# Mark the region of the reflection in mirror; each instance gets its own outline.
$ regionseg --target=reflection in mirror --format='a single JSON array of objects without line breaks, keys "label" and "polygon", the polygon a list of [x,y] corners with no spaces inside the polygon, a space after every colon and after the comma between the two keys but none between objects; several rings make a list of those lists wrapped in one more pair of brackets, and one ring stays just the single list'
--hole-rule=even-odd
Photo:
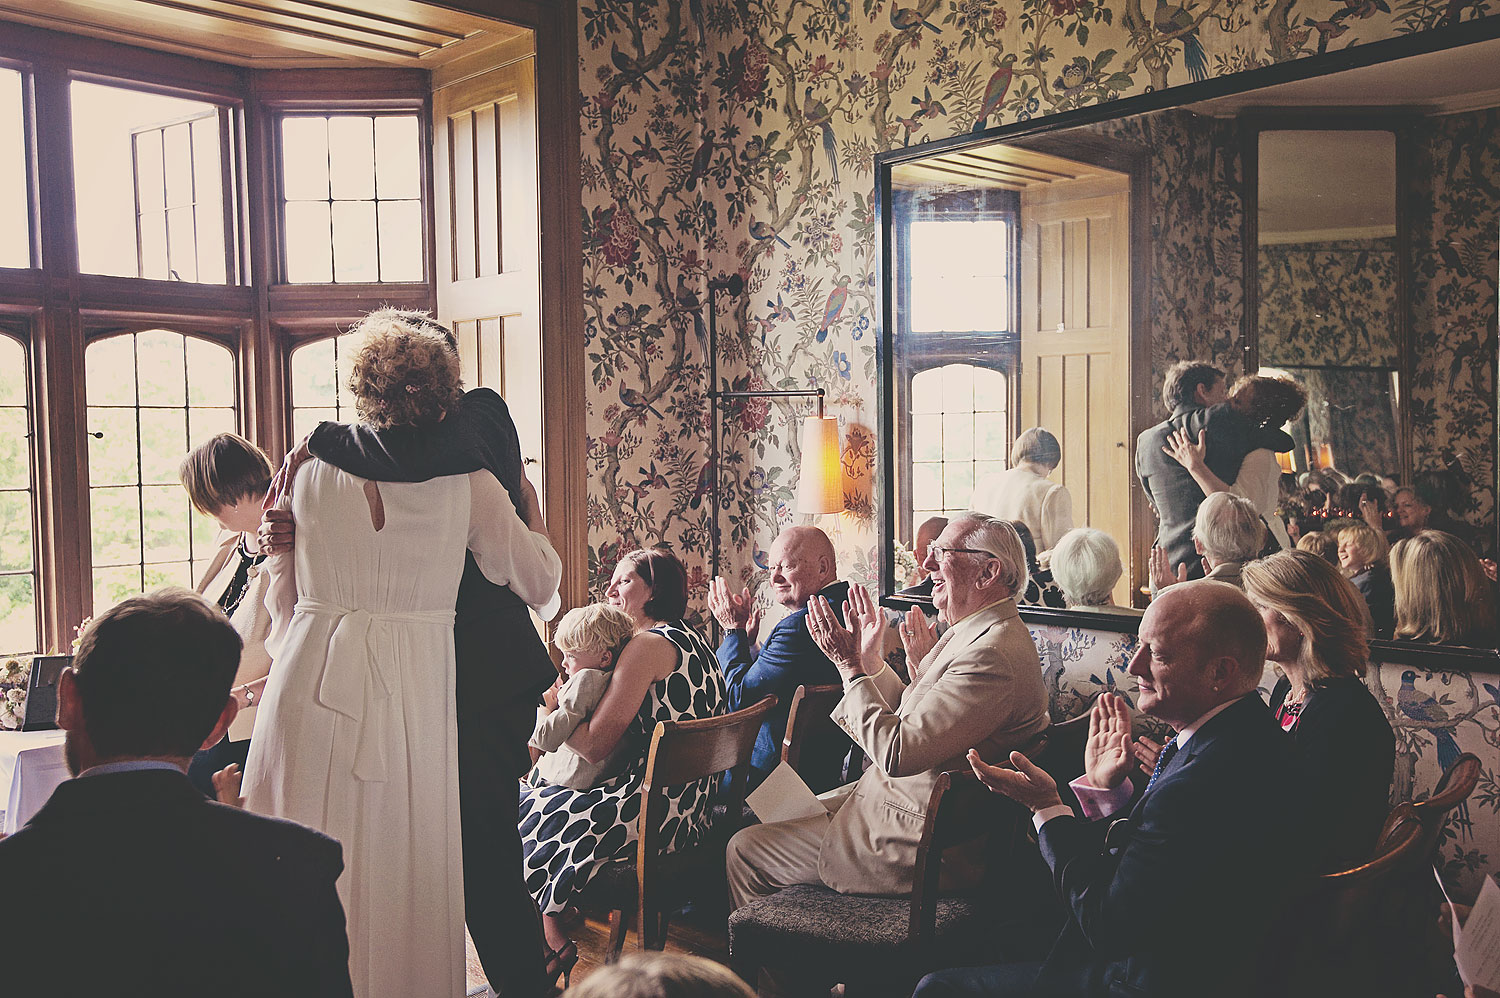
[{"label": "reflection in mirror", "polygon": [[[1496,314],[1500,268],[1500,41],[1487,41],[1142,114],[1108,116],[1063,128],[1012,126],[1010,136],[900,150],[881,156],[886,273],[884,430],[889,588],[907,580],[910,565],[895,566],[926,516],[988,502],[992,485],[1016,474],[1010,452],[1023,430],[1040,425],[1059,440],[1057,466],[1033,468],[1035,490],[1066,488],[1074,525],[1100,528],[1118,543],[1126,570],[1113,601],[1139,605],[1157,520],[1133,471],[1137,435],[1170,416],[1161,399],[1164,374],[1178,360],[1205,361],[1234,380],[1249,371],[1291,376],[1309,392],[1308,407],[1289,426],[1293,448],[1277,457],[1293,490],[1299,476],[1332,467],[1352,476],[1368,471],[1425,489],[1433,509],[1425,522],[1464,536],[1481,556],[1494,553],[1496,533]],[[1394,541],[1408,526],[1391,512],[1382,523]]]},{"label": "reflection in mirror", "polygon": [[1293,376],[1309,393],[1303,416],[1289,428],[1298,446],[1283,458],[1283,468],[1296,473],[1335,467],[1351,476],[1366,472],[1402,479],[1405,466],[1401,452],[1400,381],[1402,330],[1397,236],[1396,133],[1388,130],[1297,130],[1259,131],[1257,155],[1257,330],[1261,374]]}]

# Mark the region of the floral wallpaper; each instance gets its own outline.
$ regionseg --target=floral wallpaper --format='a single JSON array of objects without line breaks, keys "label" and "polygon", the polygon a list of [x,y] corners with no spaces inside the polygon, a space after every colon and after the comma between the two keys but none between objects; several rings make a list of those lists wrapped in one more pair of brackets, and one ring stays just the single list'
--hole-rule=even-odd
[{"label": "floral wallpaper", "polygon": [[[1391,802],[1426,799],[1445,770],[1463,752],[1475,753],[1484,764],[1478,786],[1466,804],[1453,812],[1441,836],[1439,865],[1451,893],[1459,900],[1476,897],[1483,876],[1500,865],[1500,714],[1500,675],[1417,671],[1405,666],[1375,663],[1367,677],[1367,685],[1385,709],[1397,737]],[[1134,635],[1077,628],[1031,626],[1049,693],[1054,722],[1079,715],[1099,692],[1118,692],[1134,707],[1135,680],[1126,670],[1137,641]],[[1160,739],[1167,733],[1153,719],[1136,714],[1137,733]],[[1261,694],[1268,697],[1276,677],[1268,667]]]},{"label": "floral wallpaper", "polygon": [[1423,119],[1418,125],[1412,174],[1415,182],[1408,201],[1413,256],[1411,285],[1413,356],[1412,412],[1414,464],[1417,468],[1448,468],[1456,478],[1454,515],[1484,528],[1492,542],[1495,528],[1495,469],[1497,437],[1494,431],[1498,275],[1500,267],[1500,109],[1488,110]]},{"label": "floral wallpaper", "polygon": [[1394,238],[1260,246],[1258,253],[1259,295],[1258,314],[1260,358],[1263,364],[1298,366],[1360,365],[1397,367],[1400,363],[1395,321],[1397,309],[1397,263]]},{"label": "floral wallpaper", "polygon": [[[871,581],[877,576],[876,341],[874,155],[885,150],[1429,29],[1454,12],[1465,20],[1489,15],[1497,0],[1451,5],[1441,0],[1305,0],[1258,5],[1239,0],[1198,0],[1146,9],[1135,0],[693,0],[581,0],[580,28],[587,337],[590,572],[597,587],[623,549],[641,543],[667,543],[687,560],[696,598],[707,587],[711,489],[722,497],[723,574],[751,583],[763,576],[766,550],[781,527],[795,521],[796,425],[807,403],[756,400],[725,406],[723,462],[717,484],[708,473],[707,334],[699,314],[710,279],[738,273],[748,281],[745,295],[718,299],[721,388],[824,388],[841,423],[848,512],[818,521],[835,537],[844,576]],[[1175,219],[1191,225],[1192,237],[1157,253],[1217,255],[1219,279],[1165,273],[1153,280],[1154,368],[1188,354],[1232,357],[1239,319],[1237,164],[1225,144],[1195,143],[1176,150],[1180,166],[1153,179],[1161,195],[1153,227],[1173,232]],[[1445,423],[1469,417],[1444,411]]]}]

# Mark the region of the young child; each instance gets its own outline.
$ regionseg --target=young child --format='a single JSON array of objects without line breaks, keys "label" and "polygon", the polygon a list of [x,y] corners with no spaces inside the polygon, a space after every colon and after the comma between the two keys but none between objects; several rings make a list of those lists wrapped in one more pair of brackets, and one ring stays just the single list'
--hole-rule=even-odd
[{"label": "young child", "polygon": [[627,614],[611,606],[600,604],[572,609],[558,623],[553,642],[563,654],[563,668],[568,677],[558,691],[556,710],[540,714],[529,745],[544,752],[527,779],[533,786],[542,783],[566,786],[578,790],[588,790],[617,771],[625,756],[636,749],[623,738],[619,747],[600,763],[592,763],[564,744],[580,723],[589,718],[605,693],[618,657],[634,633],[634,622]]}]

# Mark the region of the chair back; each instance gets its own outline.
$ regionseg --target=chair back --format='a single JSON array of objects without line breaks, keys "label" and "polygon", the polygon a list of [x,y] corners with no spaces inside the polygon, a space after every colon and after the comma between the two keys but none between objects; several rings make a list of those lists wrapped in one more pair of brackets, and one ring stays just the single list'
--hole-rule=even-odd
[{"label": "chair back", "polygon": [[799,685],[792,698],[787,721],[781,756],[782,761],[798,771],[802,750],[809,740],[826,728],[839,731],[838,727],[831,719],[831,712],[843,697],[843,688],[841,684],[822,685]]},{"label": "chair back", "polygon": [[[942,858],[947,850],[985,836],[991,837],[985,856],[998,856],[1000,851],[1018,847],[1024,838],[1027,810],[1009,798],[991,791],[981,783],[971,770],[955,770],[940,774],[930,798],[916,859],[908,931],[909,939],[920,944],[931,942],[935,935],[937,902]],[[1045,753],[1048,742],[1045,731],[1020,751],[1030,759],[1036,760]]]},{"label": "chair back", "polygon": [[1451,812],[1465,802],[1476,788],[1482,769],[1480,759],[1472,753],[1464,753],[1457,758],[1443,774],[1432,795],[1427,800],[1411,804],[1414,815],[1421,824],[1426,857],[1431,858],[1437,848],[1443,826]]}]

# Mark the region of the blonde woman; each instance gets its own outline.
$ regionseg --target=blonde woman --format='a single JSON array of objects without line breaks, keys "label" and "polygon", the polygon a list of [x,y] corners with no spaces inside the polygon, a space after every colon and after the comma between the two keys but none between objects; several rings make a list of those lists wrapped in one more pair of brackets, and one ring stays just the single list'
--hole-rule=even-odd
[{"label": "blonde woman", "polygon": [[1313,553],[1286,550],[1246,565],[1241,576],[1246,594],[1261,614],[1267,633],[1267,659],[1283,674],[1273,690],[1270,705],[1281,725],[1296,741],[1305,779],[1299,805],[1311,811],[1302,825],[1316,835],[1314,858],[1323,872],[1346,868],[1367,859],[1389,807],[1389,791],[1394,765],[1394,736],[1384,711],[1363,682],[1368,660],[1368,628],[1363,600],[1341,572]]},{"label": "blonde woman", "polygon": [[1423,530],[1412,537],[1397,542],[1391,550],[1390,562],[1395,604],[1395,637],[1399,639],[1492,648],[1496,646],[1496,616],[1492,587],[1473,551],[1459,538],[1441,531]]},{"label": "blonde woman", "polygon": [[1364,600],[1369,610],[1374,634],[1378,636],[1389,636],[1394,625],[1394,594],[1387,557],[1388,547],[1384,535],[1361,520],[1345,527],[1338,535],[1338,554],[1340,566]]},{"label": "blonde woman", "polygon": [[[314,457],[296,471],[290,504],[299,527],[293,552],[268,558],[272,628],[268,645],[276,663],[260,707],[245,773],[244,794],[248,809],[307,824],[341,841],[345,870],[338,887],[347,917],[351,979],[360,998],[463,994],[465,944],[455,696],[454,608],[467,548],[486,579],[509,588],[533,608],[545,605],[555,595],[562,567],[543,530],[535,492],[525,487],[525,522],[494,475],[485,470],[406,483],[365,481]],[[435,426],[455,408],[461,389],[457,356],[440,336],[395,313],[381,311],[361,322],[349,383],[361,421],[374,428]]]}]

